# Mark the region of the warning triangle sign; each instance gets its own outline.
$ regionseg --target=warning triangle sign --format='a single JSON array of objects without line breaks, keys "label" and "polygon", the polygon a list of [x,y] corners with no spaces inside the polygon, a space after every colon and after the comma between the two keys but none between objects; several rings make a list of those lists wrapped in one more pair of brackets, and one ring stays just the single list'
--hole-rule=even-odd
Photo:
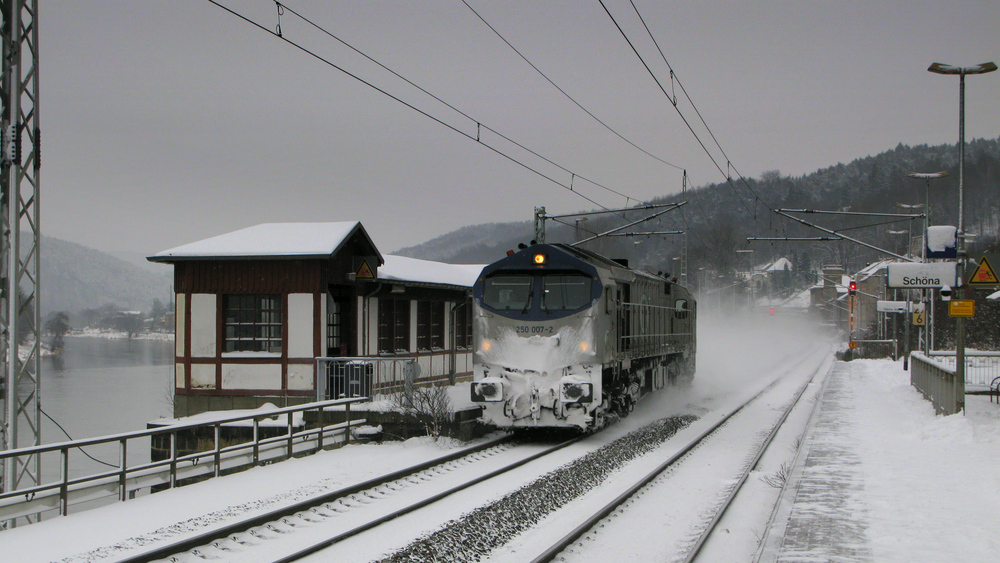
[{"label": "warning triangle sign", "polygon": [[1000,279],[997,275],[986,256],[983,256],[978,265],[968,280],[969,285],[1000,285]]},{"label": "warning triangle sign", "polygon": [[362,260],[361,264],[356,273],[356,279],[375,279],[375,276],[369,265],[367,260]]}]

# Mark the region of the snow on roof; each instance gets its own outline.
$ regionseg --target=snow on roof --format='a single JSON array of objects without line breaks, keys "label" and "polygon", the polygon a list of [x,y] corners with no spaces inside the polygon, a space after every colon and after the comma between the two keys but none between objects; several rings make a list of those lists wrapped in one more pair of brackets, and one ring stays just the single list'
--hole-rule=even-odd
[{"label": "snow on roof", "polygon": [[479,264],[449,264],[394,255],[386,255],[384,264],[378,270],[378,278],[382,280],[391,280],[459,286],[471,288],[475,282],[485,265]]},{"label": "snow on roof", "polygon": [[807,289],[792,296],[779,304],[779,307],[786,308],[809,308],[811,305],[811,291]]},{"label": "snow on roof", "polygon": [[957,227],[953,226],[940,225],[938,226],[930,226],[927,230],[927,246],[929,251],[934,252],[945,252],[947,249],[956,247]]},{"label": "snow on roof", "polygon": [[793,265],[789,259],[783,257],[778,259],[773,262],[758,268],[758,271],[782,271],[787,269],[792,271]]},{"label": "snow on roof", "polygon": [[168,262],[175,259],[228,258],[244,257],[252,258],[288,256],[329,256],[335,253],[348,238],[358,229],[368,238],[360,221],[346,222],[310,223],[270,223],[257,225],[166,250],[147,258],[154,262]]},{"label": "snow on roof", "polygon": [[883,269],[887,268],[888,264],[895,262],[894,260],[887,260],[883,261],[880,261],[870,264],[858,272],[858,278],[863,280],[875,275]]}]

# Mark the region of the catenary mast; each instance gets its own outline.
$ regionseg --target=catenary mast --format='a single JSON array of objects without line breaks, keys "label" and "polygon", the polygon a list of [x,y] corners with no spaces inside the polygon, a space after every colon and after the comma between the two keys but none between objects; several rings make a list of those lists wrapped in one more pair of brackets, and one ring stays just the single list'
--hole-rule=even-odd
[{"label": "catenary mast", "polygon": [[[39,182],[40,165],[37,0],[0,0],[0,32],[3,54],[0,82],[0,201],[0,375],[3,409],[0,413],[0,452],[40,444],[40,338],[39,275],[40,271]],[[3,460],[0,466],[0,491],[8,491],[40,484],[40,460],[38,455]]]}]

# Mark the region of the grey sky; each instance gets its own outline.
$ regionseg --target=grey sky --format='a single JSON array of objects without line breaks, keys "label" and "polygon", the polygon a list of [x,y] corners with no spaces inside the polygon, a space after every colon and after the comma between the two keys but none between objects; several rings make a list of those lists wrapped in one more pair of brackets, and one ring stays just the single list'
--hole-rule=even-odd
[{"label": "grey sky", "polygon": [[[563,214],[594,205],[204,1],[41,1],[41,14],[42,233],[104,250],[153,252],[262,222],[361,220],[383,253],[474,223],[530,219],[535,205]],[[955,143],[958,136],[958,78],[927,73],[930,62],[969,65],[1000,60],[1000,2],[990,0],[857,2],[747,1],[669,2],[634,0],[669,61],[736,168],[748,178],[770,169],[794,176],[906,144]],[[631,148],[566,100],[495,36],[461,1],[288,1],[290,7],[478,120],[581,176],[643,201],[681,189],[681,173]],[[620,133],[661,158],[686,169],[694,186],[723,180],[597,1],[500,2],[467,0],[474,8],[565,91]],[[286,12],[281,19],[282,34],[475,137],[476,125],[402,83]],[[1000,136],[1000,72],[967,78],[967,138]],[[626,0],[605,0],[667,89],[670,76]],[[262,0],[221,0],[272,31],[278,22],[274,3]],[[622,206],[626,200],[576,178],[574,188],[605,206]],[[517,149],[511,155],[569,185],[571,176]],[[698,118],[683,100],[681,111],[693,124]],[[508,147],[485,133],[482,139],[506,151]],[[726,157],[712,150],[724,170]]]}]

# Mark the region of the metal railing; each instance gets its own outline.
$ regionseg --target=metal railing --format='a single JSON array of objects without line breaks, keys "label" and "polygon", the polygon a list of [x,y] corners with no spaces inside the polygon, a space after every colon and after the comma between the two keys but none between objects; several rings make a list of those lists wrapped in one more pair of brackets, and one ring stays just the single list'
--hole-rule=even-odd
[{"label": "metal railing", "polygon": [[366,397],[371,398],[403,392],[409,390],[420,375],[420,366],[414,358],[406,357],[399,358],[387,357],[318,357],[316,361],[317,387],[317,400],[325,400],[339,398]]},{"label": "metal railing", "polygon": [[[61,515],[67,515],[70,506],[116,496],[121,502],[131,498],[137,491],[156,486],[176,487],[179,481],[199,477],[218,477],[221,473],[317,451],[333,445],[338,437],[345,443],[350,439],[350,428],[364,423],[364,419],[350,420],[350,404],[366,400],[361,398],[325,401],[215,419],[210,422],[183,423],[159,428],[5,451],[0,452],[0,460],[50,454],[58,455],[60,474],[58,480],[0,493],[0,522],[56,510]],[[80,447],[117,444],[119,455],[118,467],[105,471],[71,478],[70,453]],[[151,441],[164,436],[170,441],[165,459],[130,466],[127,461],[130,443]],[[212,448],[183,455],[178,452],[179,434],[193,432],[197,429],[212,429]],[[223,426],[228,428],[243,426],[251,429],[251,437],[246,441],[223,446]],[[345,422],[323,425],[323,410],[333,407],[346,410]],[[317,411],[318,427],[308,428],[303,422],[306,411]],[[286,428],[285,434],[265,438],[261,436],[261,428]]]},{"label": "metal railing", "polygon": [[920,353],[913,352],[911,356],[910,372],[912,385],[918,389],[933,405],[936,414],[948,415],[955,414],[961,411],[964,405],[964,395],[959,396],[960,392],[956,380],[956,374],[953,368]]},{"label": "metal railing", "polygon": [[[965,384],[970,385],[988,387],[995,378],[1000,376],[1000,352],[965,350]],[[937,361],[949,366],[954,369],[956,365],[956,351],[932,351],[928,355]]]},{"label": "metal railing", "polygon": [[854,340],[857,346],[852,355],[853,359],[877,359],[888,358],[897,359],[896,340]]}]

